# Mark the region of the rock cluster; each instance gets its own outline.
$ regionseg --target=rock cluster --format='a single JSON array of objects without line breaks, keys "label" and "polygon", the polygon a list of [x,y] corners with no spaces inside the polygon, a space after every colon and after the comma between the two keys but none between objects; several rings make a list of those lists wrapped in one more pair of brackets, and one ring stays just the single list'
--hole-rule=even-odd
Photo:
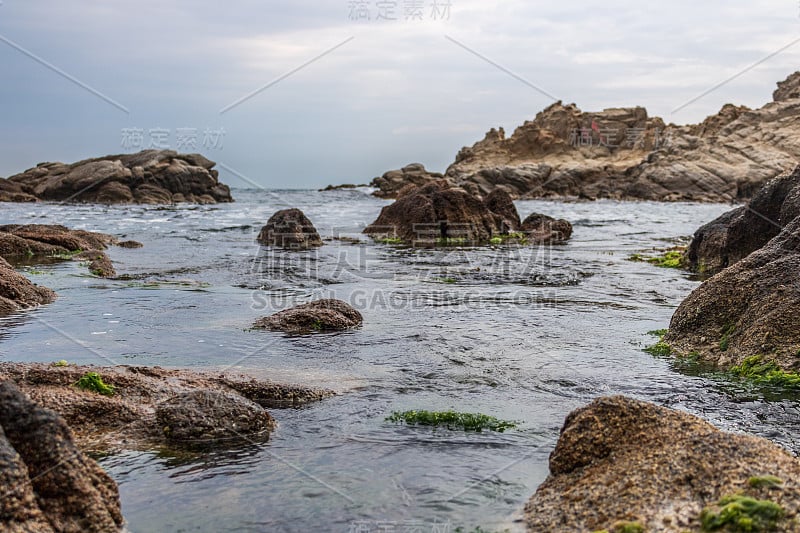
[{"label": "rock cluster", "polygon": [[169,150],[145,150],[138,153],[106,156],[72,163],[42,163],[22,173],[0,180],[0,201],[20,202],[25,201],[54,201],[111,204],[164,204],[184,202],[203,203],[231,202],[230,188],[218,181],[218,171],[214,169],[215,163],[198,154],[182,154]]}]

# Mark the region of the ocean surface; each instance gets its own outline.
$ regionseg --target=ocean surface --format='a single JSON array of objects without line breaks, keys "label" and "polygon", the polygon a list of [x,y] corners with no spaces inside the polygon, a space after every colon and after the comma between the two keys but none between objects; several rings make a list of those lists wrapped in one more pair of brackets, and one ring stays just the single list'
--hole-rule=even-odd
[{"label": "ocean surface", "polygon": [[[641,349],[657,340],[646,332],[667,327],[675,307],[700,282],[684,272],[626,260],[630,255],[686,242],[695,229],[731,208],[723,204],[518,201],[520,216],[541,212],[572,221],[575,233],[568,244],[549,247],[508,246],[417,250],[374,243],[359,233],[388,203],[359,190],[329,192],[234,190],[235,203],[206,206],[84,206],[49,204],[3,204],[1,223],[57,223],[143,242],[142,249],[111,248],[109,254],[123,280],[93,278],[85,266],[69,261],[23,268],[30,278],[59,292],[56,303],[0,321],[0,359],[15,361],[69,361],[75,363],[153,365],[244,373],[273,380],[333,388],[342,394],[301,409],[271,411],[280,424],[268,443],[192,458],[134,451],[99,458],[118,483],[130,532],[307,531],[457,531],[518,529],[522,506],[548,474],[547,462],[567,413],[601,395],[623,394],[694,413],[725,429],[761,435],[800,453],[798,399],[753,389],[722,374],[652,356]],[[323,296],[348,300],[364,314],[363,328],[345,333],[296,336],[248,329],[256,318]],[[299,206],[317,226],[327,245],[312,252],[290,253],[258,246],[255,235],[275,210]],[[393,411],[412,409],[480,412],[520,423],[517,430],[474,433],[398,425],[384,420]]]}]

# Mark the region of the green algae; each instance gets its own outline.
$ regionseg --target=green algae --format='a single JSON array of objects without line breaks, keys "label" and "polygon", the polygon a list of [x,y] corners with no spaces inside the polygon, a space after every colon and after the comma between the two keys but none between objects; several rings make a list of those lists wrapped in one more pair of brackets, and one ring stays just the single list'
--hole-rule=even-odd
[{"label": "green algae", "polygon": [[88,372],[79,379],[74,385],[80,389],[94,392],[108,396],[113,396],[115,392],[115,386],[105,383],[97,372]]},{"label": "green algae", "polygon": [[511,429],[517,426],[516,422],[500,420],[488,415],[476,413],[464,413],[453,411],[443,411],[412,410],[401,412],[394,411],[385,421],[403,423],[410,425],[435,426],[443,426],[449,429],[461,429],[465,431],[471,431],[480,432],[484,430],[503,432],[507,429]]},{"label": "green algae", "polygon": [[714,531],[725,530],[734,532],[753,533],[771,531],[776,528],[778,520],[784,516],[784,509],[776,503],[769,500],[760,500],[741,494],[736,494],[723,497],[714,507],[707,508],[702,511],[700,518],[703,531]]}]

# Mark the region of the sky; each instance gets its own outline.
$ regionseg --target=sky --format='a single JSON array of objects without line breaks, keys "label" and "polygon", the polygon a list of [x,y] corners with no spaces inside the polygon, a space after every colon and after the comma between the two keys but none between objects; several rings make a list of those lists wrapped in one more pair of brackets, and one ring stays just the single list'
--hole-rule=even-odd
[{"label": "sky", "polygon": [[315,188],[334,183],[365,183],[386,171],[416,161],[435,171],[444,171],[461,147],[475,143],[492,127],[503,126],[508,133],[558,98],[588,111],[637,105],[676,124],[697,123],[729,102],[757,108],[770,100],[776,83],[800,68],[800,0],[721,1],[711,0],[561,2],[461,0],[276,1],[264,0],[1,0],[0,5],[0,140],[0,176],[9,176],[47,160],[66,162],[153,147],[200,153],[217,162],[221,180],[234,187]]}]

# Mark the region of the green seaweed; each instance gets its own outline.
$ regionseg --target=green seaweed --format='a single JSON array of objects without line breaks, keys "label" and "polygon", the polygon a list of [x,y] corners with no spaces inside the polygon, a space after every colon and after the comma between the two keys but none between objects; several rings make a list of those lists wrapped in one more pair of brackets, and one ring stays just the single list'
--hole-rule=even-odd
[{"label": "green seaweed", "polygon": [[69,260],[80,253],[84,250],[78,249],[73,251],[54,253],[49,256],[54,259]]},{"label": "green seaweed", "polygon": [[97,372],[88,372],[79,379],[74,385],[83,390],[91,391],[108,396],[113,396],[115,392],[115,386],[105,383]]},{"label": "green seaweed", "polygon": [[727,326],[723,329],[723,333],[719,343],[719,349],[724,352],[728,350],[730,341],[730,337],[735,331],[735,326],[731,324]]},{"label": "green seaweed", "polygon": [[753,488],[780,488],[783,484],[783,480],[775,476],[769,475],[762,476],[753,476],[748,479],[748,485]]},{"label": "green seaweed", "polygon": [[57,361],[52,363],[51,365],[55,367],[65,367],[69,366],[69,365],[68,361],[62,359],[62,360]]},{"label": "green seaweed", "polygon": [[438,278],[438,282],[449,284],[453,284],[459,281],[455,278],[449,277],[441,277],[443,278]]},{"label": "green seaweed", "polygon": [[312,330],[317,331],[319,331],[318,332],[323,330],[323,324],[319,319],[315,319],[310,326]]},{"label": "green seaweed", "polygon": [[514,242],[520,244],[527,244],[527,234],[520,232],[510,232],[512,233],[497,235],[491,238],[489,242],[493,245],[499,245],[504,244],[510,242]]},{"label": "green seaweed", "polygon": [[462,429],[466,431],[480,432],[485,429],[499,432],[503,432],[507,429],[515,428],[517,424],[511,421],[503,421],[491,416],[477,413],[462,413],[450,410],[438,412],[423,410],[412,410],[403,412],[394,412],[384,420],[391,422],[402,422],[409,425],[438,426],[443,426],[449,429]]},{"label": "green seaweed", "polygon": [[404,239],[397,237],[386,237],[382,238],[378,238],[374,240],[381,244],[392,245],[401,245],[405,243]]},{"label": "green seaweed", "polygon": [[653,330],[648,332],[648,335],[656,336],[660,339],[657,343],[643,348],[643,351],[655,357],[667,357],[673,353],[671,346],[663,340],[668,331],[667,329],[663,329],[659,330]]},{"label": "green seaweed", "polygon": [[625,521],[621,522],[617,522],[612,528],[613,533],[645,533],[645,527],[641,523],[637,522],[632,522]]},{"label": "green seaweed", "polygon": [[631,254],[628,258],[629,261],[640,262],[646,262],[655,266],[666,268],[670,268],[681,269],[686,267],[685,251],[686,247],[676,247],[671,249],[662,251],[659,255],[652,256],[639,253]]},{"label": "green seaweed", "polygon": [[668,332],[668,329],[660,329],[658,330],[652,330],[647,332],[648,335],[659,337],[661,341],[665,337]]},{"label": "green seaweed", "polygon": [[452,238],[439,238],[435,241],[437,246],[460,246],[464,245],[468,243],[468,239],[460,237],[454,237]]},{"label": "green seaweed", "polygon": [[736,376],[750,380],[759,383],[784,388],[796,390],[800,390],[800,374],[783,370],[775,363],[771,361],[764,361],[761,355],[755,355],[747,358],[739,365],[734,366],[730,368],[729,372]]},{"label": "green seaweed", "polygon": [[723,497],[713,508],[707,508],[702,511],[700,518],[703,531],[717,531],[724,528],[729,531],[749,533],[775,530],[778,521],[784,514],[783,508],[776,503],[769,500],[760,500],[741,494],[736,494]]}]

